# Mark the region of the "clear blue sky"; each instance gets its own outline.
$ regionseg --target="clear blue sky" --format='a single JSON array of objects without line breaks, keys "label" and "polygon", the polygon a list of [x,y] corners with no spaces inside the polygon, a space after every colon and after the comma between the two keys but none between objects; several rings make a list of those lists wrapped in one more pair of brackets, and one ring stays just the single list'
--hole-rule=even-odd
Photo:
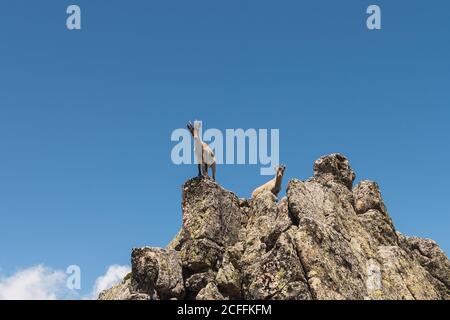
[{"label": "clear blue sky", "polygon": [[[187,120],[202,119],[207,128],[280,128],[281,162],[287,165],[286,176],[304,179],[312,175],[312,162],[325,153],[340,152],[348,156],[358,179],[370,179],[379,182],[390,214],[400,232],[434,238],[448,254],[450,247],[450,220],[448,203],[450,172],[446,167],[450,159],[449,137],[450,103],[450,3],[446,1],[364,1],[266,1],[262,0],[180,1],[72,1],[82,8],[82,31],[68,31],[65,27],[66,7],[73,2],[59,0],[41,1],[0,1],[0,239],[0,269],[4,275],[41,263],[62,270],[71,264],[81,265],[83,273],[83,292],[89,291],[95,279],[111,264],[129,264],[130,249],[135,246],[165,246],[177,232],[181,223],[181,184],[197,172],[194,166],[174,166],[170,160],[172,130],[184,126]],[[218,168],[218,182],[242,197],[248,197],[253,188],[268,178],[259,175],[259,166],[222,166]],[[383,30],[368,31],[365,24],[367,6],[375,3],[381,6]]]}]

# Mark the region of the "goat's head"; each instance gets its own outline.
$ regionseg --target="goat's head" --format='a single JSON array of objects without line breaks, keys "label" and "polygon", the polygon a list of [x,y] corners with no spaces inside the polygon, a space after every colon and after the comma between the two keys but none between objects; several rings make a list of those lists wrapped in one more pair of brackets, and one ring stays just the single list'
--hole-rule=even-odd
[{"label": "goat's head", "polygon": [[187,129],[188,129],[192,136],[194,136],[194,128],[193,124],[189,121],[187,125]]},{"label": "goat's head", "polygon": [[283,177],[285,169],[286,169],[286,166],[284,165],[279,165],[275,167],[276,176],[281,178],[282,177]]},{"label": "goat's head", "polygon": [[188,122],[187,127],[190,132],[192,136],[194,136],[198,135],[202,125],[201,121],[194,121],[194,124],[191,123],[193,122]]}]

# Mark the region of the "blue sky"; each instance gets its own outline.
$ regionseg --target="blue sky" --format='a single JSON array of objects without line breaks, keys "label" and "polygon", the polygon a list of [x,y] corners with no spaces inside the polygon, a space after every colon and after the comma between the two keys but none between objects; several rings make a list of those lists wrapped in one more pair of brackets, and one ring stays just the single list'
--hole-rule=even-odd
[{"label": "blue sky", "polygon": [[[41,264],[61,271],[73,263],[82,268],[82,295],[89,293],[96,279],[112,264],[128,265],[131,247],[147,245],[165,246],[181,226],[181,184],[196,173],[195,166],[174,166],[170,160],[172,130],[185,126],[187,120],[202,119],[206,128],[280,128],[280,161],[287,165],[286,178],[307,178],[312,175],[312,162],[325,153],[340,152],[348,156],[359,180],[370,179],[380,183],[386,204],[398,230],[406,234],[434,238],[448,254],[450,249],[448,196],[450,173],[445,167],[449,161],[450,43],[448,39],[450,26],[448,1],[298,1],[231,0],[223,1],[72,1],[82,8],[82,31],[68,31],[65,26],[67,1],[0,1],[0,201],[0,275],[7,277],[22,269]],[[268,177],[259,176],[259,166],[229,166],[218,167],[218,181],[244,198]],[[366,8],[375,2],[382,8],[382,31],[369,31],[366,27]]]}]

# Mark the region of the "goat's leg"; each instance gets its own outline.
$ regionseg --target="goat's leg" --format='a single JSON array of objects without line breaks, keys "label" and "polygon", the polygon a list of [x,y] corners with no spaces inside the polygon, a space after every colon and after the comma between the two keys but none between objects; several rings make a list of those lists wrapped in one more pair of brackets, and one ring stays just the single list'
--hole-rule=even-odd
[{"label": "goat's leg", "polygon": [[198,177],[201,177],[202,175],[202,165],[200,164],[198,164]]},{"label": "goat's leg", "polygon": [[202,175],[204,178],[207,174],[207,166],[206,164],[202,164]]},{"label": "goat's leg", "polygon": [[212,177],[215,182],[216,178],[216,164],[215,162],[211,165],[212,173]]}]

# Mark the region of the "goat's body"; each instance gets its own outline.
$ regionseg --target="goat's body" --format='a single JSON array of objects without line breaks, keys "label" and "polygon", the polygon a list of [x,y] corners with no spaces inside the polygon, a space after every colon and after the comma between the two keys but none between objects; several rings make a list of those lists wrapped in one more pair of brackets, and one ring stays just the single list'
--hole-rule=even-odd
[{"label": "goat's body", "polygon": [[212,177],[215,181],[216,173],[216,158],[214,153],[211,148],[207,144],[202,141],[201,136],[199,132],[201,128],[201,122],[196,121],[194,125],[190,122],[188,123],[187,127],[191,134],[194,139],[194,152],[195,156],[198,166],[199,176],[208,176],[208,168],[212,168]]},{"label": "goat's body", "polygon": [[209,146],[200,139],[200,138],[196,137],[195,139],[194,152],[196,157],[197,163],[205,165],[212,166],[216,161],[215,156],[213,152]]},{"label": "goat's body", "polygon": [[212,177],[214,181],[216,177],[216,160],[215,155],[211,148],[196,135],[194,135],[195,144],[194,145],[194,151],[196,158],[197,162],[199,165],[199,175],[208,176],[208,168],[212,168]]},{"label": "goat's body", "polygon": [[265,191],[269,191],[277,198],[281,190],[281,185],[285,167],[281,166],[276,169],[276,173],[275,177],[266,183],[255,189],[252,194],[252,198],[256,198],[259,194]]},{"label": "goat's body", "polygon": [[267,190],[271,192],[277,197],[280,191],[281,191],[281,187],[279,185],[277,188],[276,178],[273,178],[273,179],[264,184],[253,191],[252,196],[252,198],[254,198],[261,193]]}]

